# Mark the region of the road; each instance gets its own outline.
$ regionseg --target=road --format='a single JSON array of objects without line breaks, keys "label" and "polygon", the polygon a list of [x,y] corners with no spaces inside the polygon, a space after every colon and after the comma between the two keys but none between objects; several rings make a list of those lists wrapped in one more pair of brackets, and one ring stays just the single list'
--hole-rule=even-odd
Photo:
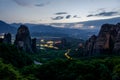
[{"label": "road", "polygon": [[72,49],[68,49],[68,51],[64,54],[68,60],[69,59],[72,60],[72,59],[69,55],[69,54],[71,50]]}]

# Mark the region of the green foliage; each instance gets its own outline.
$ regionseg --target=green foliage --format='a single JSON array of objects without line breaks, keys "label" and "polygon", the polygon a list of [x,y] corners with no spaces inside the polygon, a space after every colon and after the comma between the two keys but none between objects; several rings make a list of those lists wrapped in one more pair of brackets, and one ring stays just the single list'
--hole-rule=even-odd
[{"label": "green foliage", "polygon": [[118,66],[117,64],[114,68],[113,73],[113,79],[115,80],[119,80],[120,78],[120,63]]},{"label": "green foliage", "polygon": [[39,52],[41,53],[35,54],[30,55],[34,58],[34,60],[41,62],[46,62],[46,60],[48,60],[53,59],[51,60],[58,58],[67,58],[64,56],[64,52],[65,54],[66,50],[56,50],[48,49],[50,50],[47,49],[46,50],[42,50]]},{"label": "green foliage", "polygon": [[[38,68],[36,74],[35,73],[36,77],[37,77],[42,80],[51,80],[49,79],[54,80],[60,80],[58,79],[63,77],[60,77],[65,75],[63,75],[65,70],[65,68],[66,70],[69,63],[69,61],[65,61],[60,59],[61,60],[56,59],[58,60],[51,61],[47,63],[46,63],[43,65],[39,67]],[[47,74],[47,75],[46,76],[46,74]],[[59,75],[59,76],[58,77],[58,75]]]},{"label": "green foliage", "polygon": [[[79,59],[77,57],[76,61],[75,59],[69,60],[65,59],[64,54],[67,51],[65,50],[41,50],[41,52],[37,54],[29,54],[31,56],[30,58],[28,55],[28,54],[21,51],[19,51],[16,47],[12,45],[0,44],[0,58],[4,59],[3,60],[3,63],[1,59],[0,60],[0,80],[120,80],[120,56],[108,56],[102,57],[104,56],[98,57],[87,57]],[[31,60],[33,59],[37,61],[39,61],[43,63],[42,65],[38,65],[32,64],[34,62]],[[73,53],[76,51],[72,50],[71,53]],[[61,59],[55,59],[57,58],[63,58]],[[31,58],[32,56],[34,58],[31,59]],[[43,60],[44,58],[45,60],[45,61]],[[54,60],[51,60],[52,59]]]},{"label": "green foliage", "polygon": [[19,68],[25,66],[29,65],[33,63],[32,59],[25,53],[21,51],[18,50],[14,45],[0,44],[0,58],[2,58],[3,59],[5,63],[10,63],[14,66]]},{"label": "green foliage", "polygon": [[97,59],[99,60],[95,59],[90,61],[83,60],[85,61],[77,60],[67,60],[61,59],[57,59],[55,60],[49,61],[46,63],[45,63],[42,65],[34,66],[36,65],[29,66],[23,69],[22,71],[23,75],[29,76],[31,75],[36,78],[42,80],[112,80],[112,74],[108,68],[104,63],[105,63],[104,60],[101,60]]},{"label": "green foliage", "polygon": [[22,80],[22,78],[17,70],[15,70],[15,69],[12,65],[8,64],[4,64],[1,60],[0,58],[0,80]]}]

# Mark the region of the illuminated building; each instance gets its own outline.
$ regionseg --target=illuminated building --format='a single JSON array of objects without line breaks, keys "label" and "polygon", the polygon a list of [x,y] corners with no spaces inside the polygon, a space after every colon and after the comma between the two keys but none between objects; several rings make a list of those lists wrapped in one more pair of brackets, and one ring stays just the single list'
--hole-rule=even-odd
[{"label": "illuminated building", "polygon": [[36,44],[38,49],[50,48],[53,49],[59,49],[59,45],[63,44],[62,43],[62,38],[60,37],[41,37],[43,38],[38,38],[37,40],[37,44]]}]

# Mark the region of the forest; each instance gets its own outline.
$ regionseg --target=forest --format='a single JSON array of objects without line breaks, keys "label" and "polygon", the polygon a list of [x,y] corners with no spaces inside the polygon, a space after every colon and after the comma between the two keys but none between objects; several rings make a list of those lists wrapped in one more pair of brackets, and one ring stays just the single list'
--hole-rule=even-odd
[{"label": "forest", "polygon": [[[57,55],[53,54],[53,56],[50,56],[50,58],[42,59],[40,53],[33,54],[18,50],[14,45],[5,44],[1,43],[3,44],[0,44],[0,80],[119,80],[120,78],[120,56],[118,55],[106,55],[90,57],[82,57],[78,58],[68,59],[65,57],[64,56],[60,57]],[[49,50],[49,53],[42,51],[41,50],[41,54],[50,54],[54,53],[53,50]],[[35,65],[34,60],[42,62],[42,64],[36,64]],[[60,50],[59,52],[61,55],[64,51]],[[54,57],[57,56],[59,57]],[[57,54],[57,52],[55,53]],[[47,56],[49,57],[49,55]]]}]

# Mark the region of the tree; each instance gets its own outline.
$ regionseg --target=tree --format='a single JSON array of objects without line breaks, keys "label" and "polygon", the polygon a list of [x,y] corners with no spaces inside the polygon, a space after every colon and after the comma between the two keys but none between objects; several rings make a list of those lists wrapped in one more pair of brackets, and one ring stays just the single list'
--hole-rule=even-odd
[{"label": "tree", "polygon": [[22,78],[17,70],[15,70],[15,68],[10,64],[4,64],[0,58],[0,80],[25,80],[23,79]]},{"label": "tree", "polygon": [[13,45],[4,44],[0,44],[0,58],[2,58],[5,63],[10,63],[14,66],[20,68],[25,66],[30,65],[34,62],[32,60],[28,55],[28,54],[24,52],[19,50]]}]

